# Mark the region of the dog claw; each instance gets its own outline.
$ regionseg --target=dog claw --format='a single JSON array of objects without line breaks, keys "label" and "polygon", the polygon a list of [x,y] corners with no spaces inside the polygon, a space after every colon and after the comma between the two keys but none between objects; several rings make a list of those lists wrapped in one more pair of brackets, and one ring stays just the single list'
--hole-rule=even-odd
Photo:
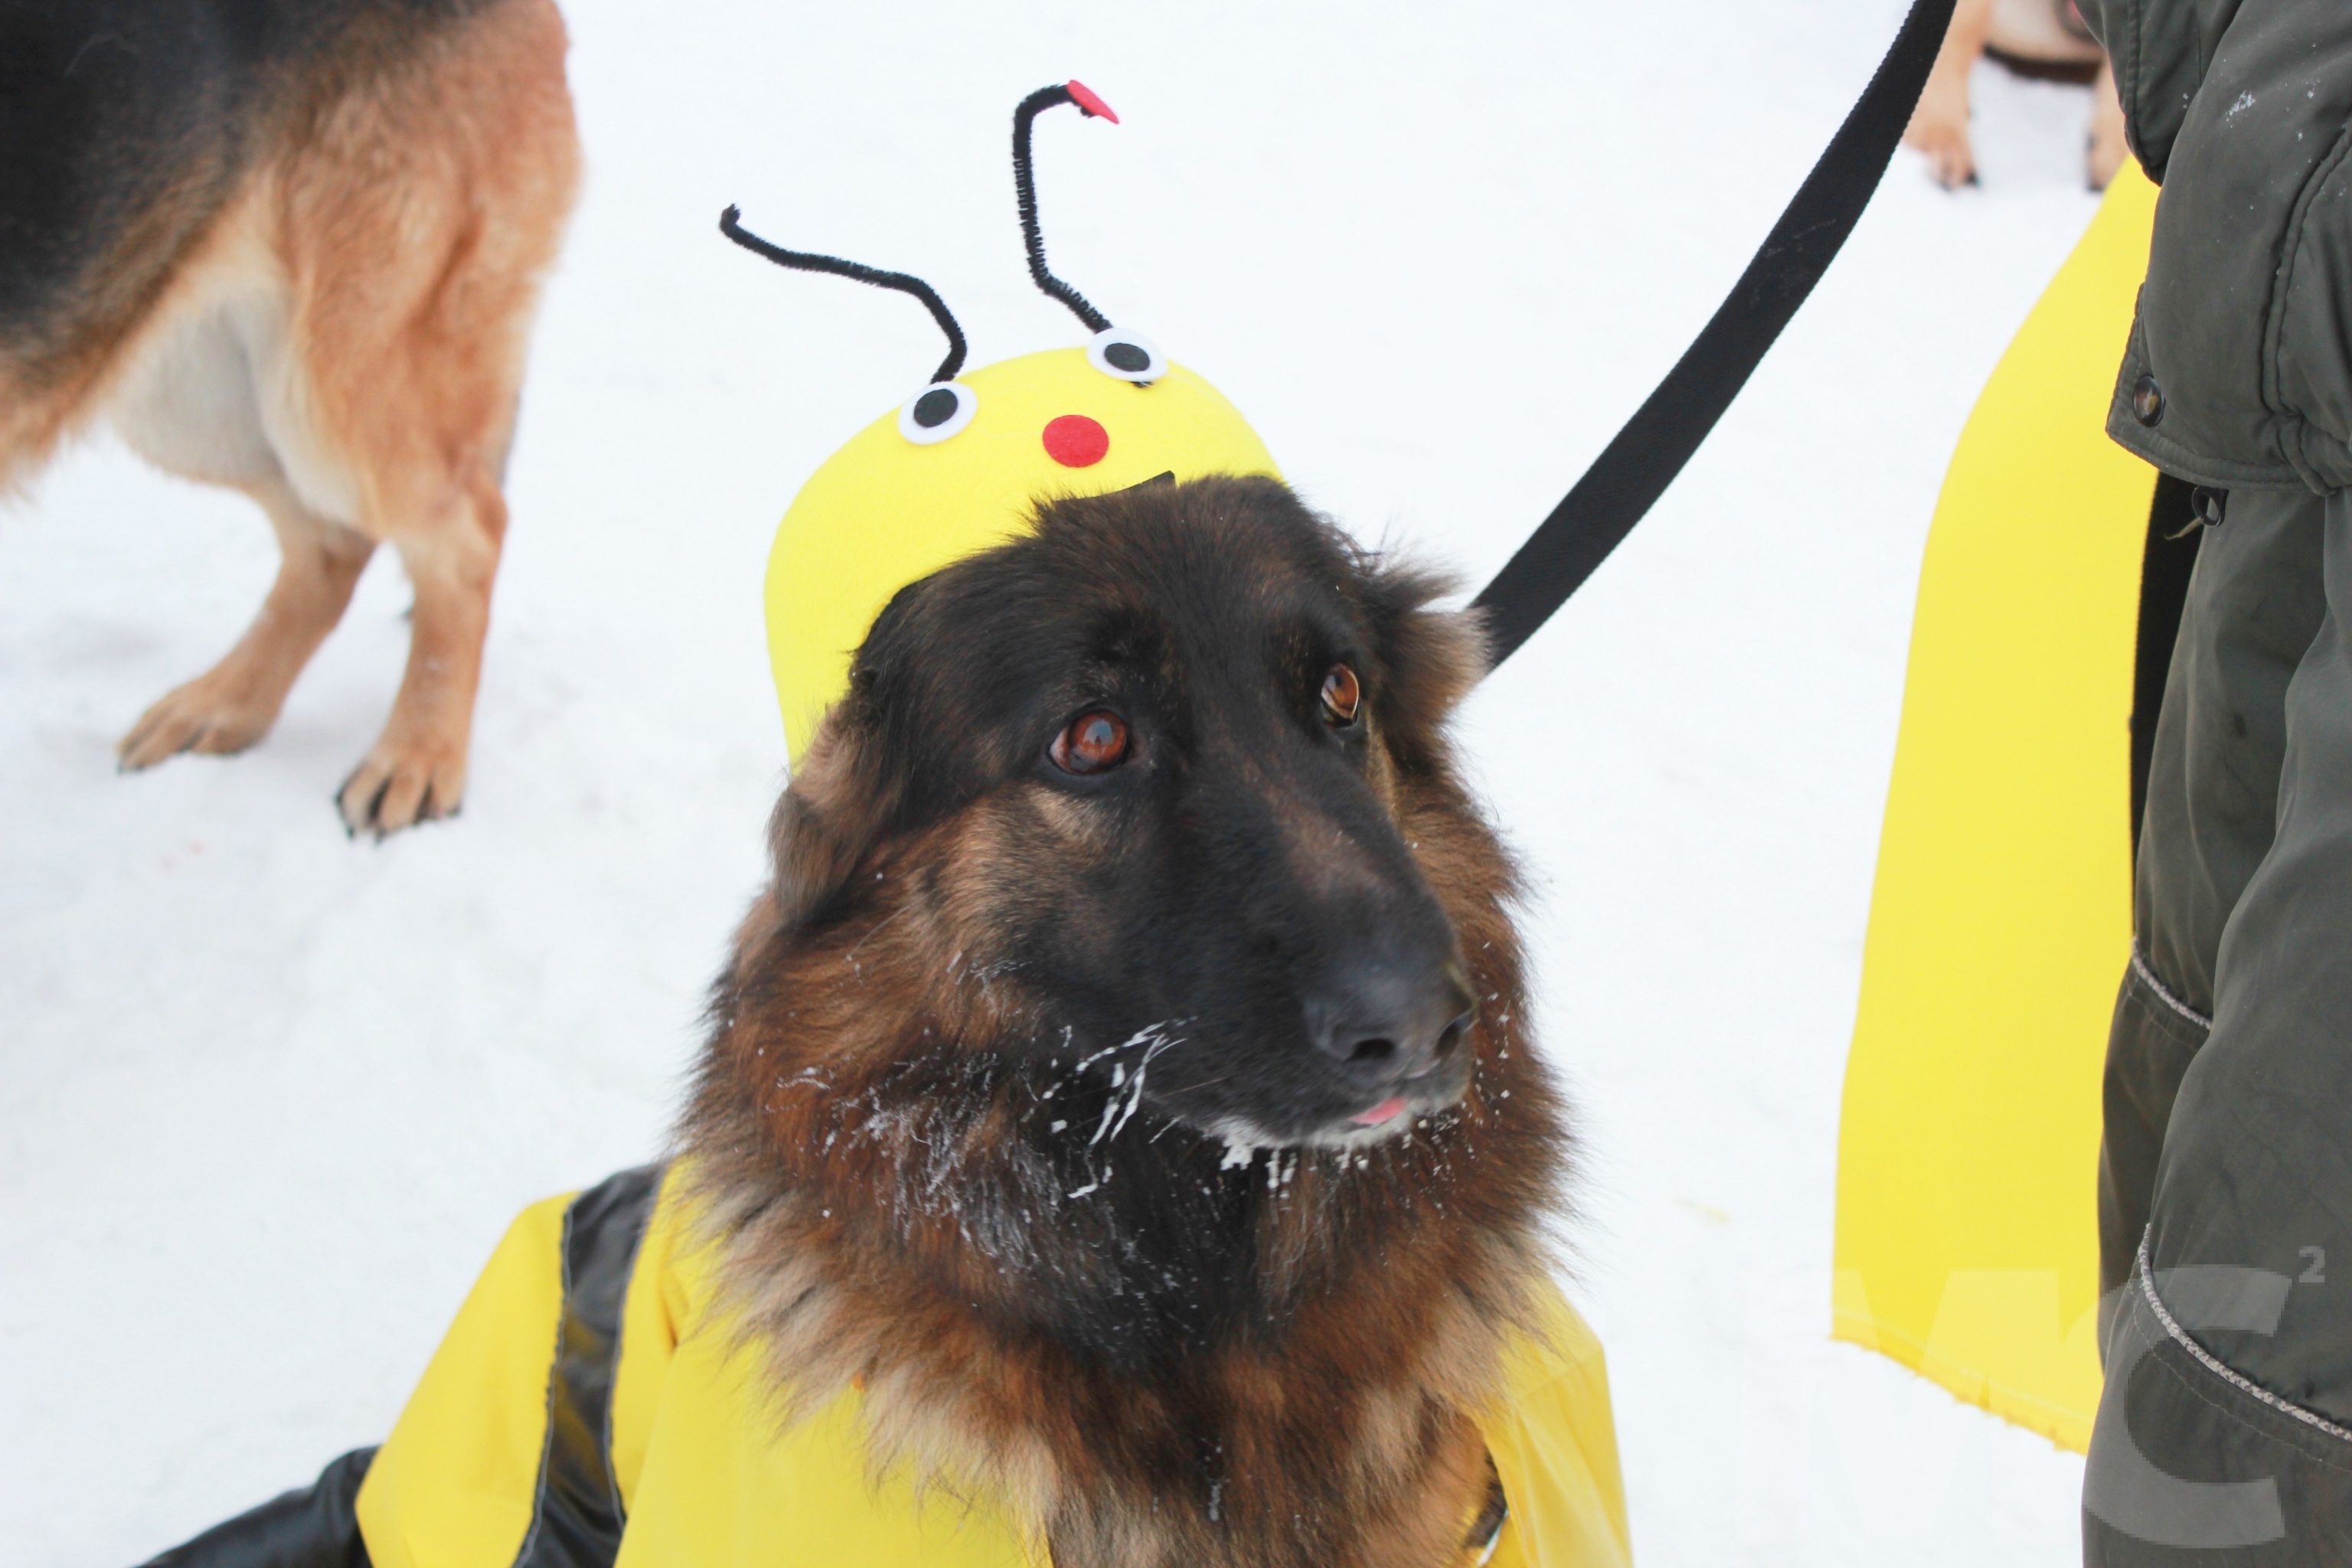
[{"label": "dog claw", "polygon": [[1923,110],[1906,132],[1904,143],[1926,155],[1932,179],[1946,189],[1954,190],[1977,184],[1977,173],[1964,114],[1956,120],[1945,115],[1930,115]]},{"label": "dog claw", "polygon": [[261,712],[258,704],[226,695],[211,676],[177,688],[152,705],[117,745],[118,774],[143,770],[184,752],[226,755],[247,749],[266,735],[275,716],[275,707]]},{"label": "dog claw", "polygon": [[446,749],[429,745],[404,747],[386,742],[380,744],[346,780],[334,799],[351,837],[364,833],[378,842],[404,828],[456,816],[463,787],[463,763],[450,757]]}]

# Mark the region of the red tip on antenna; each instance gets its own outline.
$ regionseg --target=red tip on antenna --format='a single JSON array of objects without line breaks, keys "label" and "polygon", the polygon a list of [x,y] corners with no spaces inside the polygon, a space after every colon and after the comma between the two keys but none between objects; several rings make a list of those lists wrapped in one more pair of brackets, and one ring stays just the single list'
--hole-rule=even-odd
[{"label": "red tip on antenna", "polygon": [[1086,116],[1105,118],[1114,124],[1120,123],[1118,115],[1104,100],[1079,81],[1073,79],[1065,84],[1073,102]]}]

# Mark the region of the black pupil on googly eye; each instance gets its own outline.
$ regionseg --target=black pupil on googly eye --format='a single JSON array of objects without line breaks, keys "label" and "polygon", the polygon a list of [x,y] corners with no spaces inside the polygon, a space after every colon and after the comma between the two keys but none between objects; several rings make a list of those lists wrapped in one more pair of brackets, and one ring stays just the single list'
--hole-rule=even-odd
[{"label": "black pupil on googly eye", "polygon": [[925,392],[916,402],[913,410],[913,420],[918,426],[927,429],[936,428],[950,420],[957,411],[959,400],[953,392],[942,387]]},{"label": "black pupil on googly eye", "polygon": [[1151,356],[1146,349],[1133,342],[1121,341],[1109,343],[1102,351],[1104,360],[1118,369],[1129,373],[1139,373],[1150,367]]}]

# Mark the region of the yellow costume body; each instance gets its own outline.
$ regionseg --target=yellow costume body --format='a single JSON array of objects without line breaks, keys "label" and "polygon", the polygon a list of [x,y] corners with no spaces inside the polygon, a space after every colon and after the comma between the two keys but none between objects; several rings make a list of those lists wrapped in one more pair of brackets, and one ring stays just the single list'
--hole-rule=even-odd
[{"label": "yellow costume body", "polygon": [[1838,1178],[1833,1334],[1892,1356],[1968,1400],[2078,1451],[2086,1447],[2100,1393],[2096,1205],[2102,1067],[2116,982],[2131,950],[2129,721],[2141,565],[2156,472],[2105,437],[2114,372],[2147,261],[2157,189],[2127,161],[2093,223],[2000,361],[1960,437],[1929,533],[1865,949],[1862,992],[1844,1091]]},{"label": "yellow costume body", "polygon": [[[855,1393],[787,1427],[712,1303],[708,1261],[694,1247],[666,1179],[627,1279],[606,1441],[612,1482],[625,1519],[617,1568],[1045,1568],[1050,1560],[1033,1532],[988,1501],[919,1492],[906,1474],[870,1475]],[[375,1568],[505,1568],[522,1560],[544,1487],[551,1375],[563,1319],[565,1197],[528,1208],[498,1247],[369,1471],[357,1502],[360,1526]],[[1511,1512],[1491,1558],[1492,1568],[1608,1568],[1630,1562],[1602,1352],[1580,1316],[1555,1294],[1546,1343],[1521,1342],[1510,1353],[1507,1402],[1481,1423]]]}]

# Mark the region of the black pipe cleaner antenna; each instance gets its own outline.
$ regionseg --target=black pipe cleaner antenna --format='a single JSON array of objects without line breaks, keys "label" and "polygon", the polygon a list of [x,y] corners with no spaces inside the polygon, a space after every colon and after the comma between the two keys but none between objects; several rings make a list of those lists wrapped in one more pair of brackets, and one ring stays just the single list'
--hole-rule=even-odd
[{"label": "black pipe cleaner antenna", "polygon": [[740,208],[730,204],[720,216],[719,231],[732,242],[783,268],[830,274],[908,294],[922,301],[950,342],[950,351],[931,378],[933,384],[953,380],[964,363],[967,353],[966,340],[957,321],[937,292],[923,280],[908,274],[882,270],[832,256],[783,249],[752,234],[740,226]]},{"label": "black pipe cleaner antenna", "polygon": [[1042,291],[1065,304],[1094,333],[1109,329],[1111,322],[1070,285],[1053,275],[1046,267],[1035,195],[1032,150],[1032,127],[1036,117],[1045,110],[1065,103],[1074,104],[1087,118],[1101,117],[1118,124],[1118,117],[1103,100],[1076,80],[1041,89],[1025,97],[1016,108],[1013,121],[1013,152],[1018,210],[1031,275]]}]

